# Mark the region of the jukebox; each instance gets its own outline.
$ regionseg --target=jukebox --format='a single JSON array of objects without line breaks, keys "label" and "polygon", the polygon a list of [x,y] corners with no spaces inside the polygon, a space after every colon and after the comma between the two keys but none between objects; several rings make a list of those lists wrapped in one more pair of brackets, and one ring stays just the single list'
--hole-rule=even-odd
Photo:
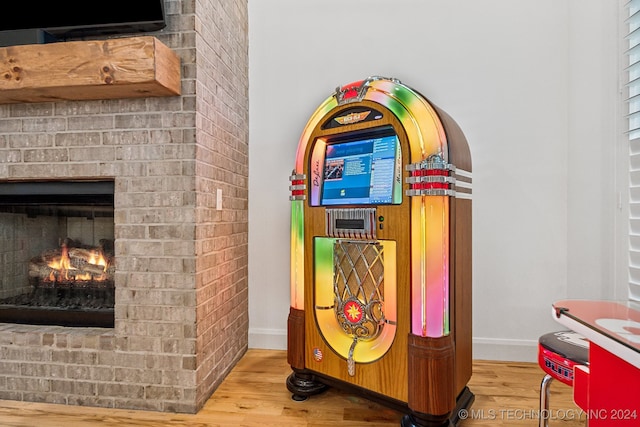
[{"label": "jukebox", "polygon": [[291,305],[288,320],[287,360],[293,371],[286,382],[294,400],[303,400],[329,386],[346,389],[404,412],[402,426],[446,426],[458,424],[460,410],[469,407],[475,399],[467,385],[472,373],[471,312],[472,263],[471,234],[471,158],[465,136],[452,118],[413,89],[393,78],[372,77],[337,88],[313,113],[300,137],[291,183]]}]

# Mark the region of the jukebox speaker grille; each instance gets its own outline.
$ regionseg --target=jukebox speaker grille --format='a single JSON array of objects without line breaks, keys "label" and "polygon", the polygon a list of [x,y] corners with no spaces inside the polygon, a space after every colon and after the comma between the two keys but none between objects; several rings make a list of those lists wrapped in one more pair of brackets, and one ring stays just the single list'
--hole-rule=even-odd
[{"label": "jukebox speaker grille", "polygon": [[376,243],[336,241],[334,251],[334,263],[335,267],[334,284],[336,315],[341,326],[347,333],[361,339],[373,339],[378,336],[384,323],[384,314],[382,309],[384,289],[384,270],[383,247]]},{"label": "jukebox speaker grille", "polygon": [[383,246],[375,242],[358,242],[337,240],[334,245],[334,289],[335,303],[334,308],[337,320],[342,329],[354,339],[349,354],[349,370],[352,375],[355,368],[353,360],[353,352],[358,340],[373,340],[380,335],[385,322],[383,306],[384,300],[384,267]]},{"label": "jukebox speaker grille", "polygon": [[314,313],[318,328],[325,343],[338,355],[346,360],[348,366],[356,363],[369,363],[380,359],[387,353],[394,341],[397,328],[396,242],[389,240],[356,240],[315,237],[314,242]]}]

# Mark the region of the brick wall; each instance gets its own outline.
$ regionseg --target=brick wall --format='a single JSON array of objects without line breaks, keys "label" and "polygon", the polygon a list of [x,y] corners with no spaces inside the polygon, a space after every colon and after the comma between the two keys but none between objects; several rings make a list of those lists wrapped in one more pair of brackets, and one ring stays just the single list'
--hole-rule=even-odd
[{"label": "brick wall", "polygon": [[[202,404],[237,359],[238,354],[245,351],[248,344],[248,155],[248,19],[247,0],[196,0],[196,31],[196,112],[195,182],[196,196],[196,332],[196,376],[198,403]],[[222,207],[216,206],[216,190],[222,192]]]},{"label": "brick wall", "polygon": [[[182,93],[180,97],[0,105],[0,180],[91,178],[115,179],[116,294],[114,329],[0,324],[0,399],[5,399],[176,412],[197,412],[247,348],[248,314],[247,273],[248,148],[248,65],[247,0],[165,0],[168,28],[154,35],[181,56]],[[222,190],[222,206],[216,204],[216,190]]]}]

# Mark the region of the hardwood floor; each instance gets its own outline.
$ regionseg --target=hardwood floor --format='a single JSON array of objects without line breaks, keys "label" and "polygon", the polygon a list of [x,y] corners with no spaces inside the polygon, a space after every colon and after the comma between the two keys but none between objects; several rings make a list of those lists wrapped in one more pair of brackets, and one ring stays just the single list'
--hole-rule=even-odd
[{"label": "hardwood floor", "polygon": [[[247,353],[199,412],[195,415],[162,413],[22,402],[0,400],[0,427],[172,427],[211,427],[224,426],[259,427],[271,426],[322,427],[375,427],[399,426],[402,414],[358,396],[333,389],[302,402],[293,401],[285,385],[286,377],[292,372],[286,362],[286,351],[253,350]],[[460,423],[460,427],[493,426],[538,426],[539,387],[543,374],[536,363],[475,361],[469,387],[475,395],[475,401],[470,410],[468,418]],[[551,386],[550,411],[552,427],[585,427],[585,416],[573,402],[570,388],[555,381]]]}]

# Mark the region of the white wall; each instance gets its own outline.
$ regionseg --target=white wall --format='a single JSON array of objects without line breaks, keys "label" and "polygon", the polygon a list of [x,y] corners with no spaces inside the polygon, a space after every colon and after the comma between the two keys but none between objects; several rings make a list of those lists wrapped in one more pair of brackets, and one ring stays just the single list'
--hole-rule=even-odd
[{"label": "white wall", "polygon": [[373,75],[394,77],[419,91],[457,120],[469,141],[473,163],[473,215],[474,287],[473,312],[474,359],[535,360],[538,336],[561,327],[551,319],[551,303],[560,298],[614,296],[615,160],[613,145],[618,137],[618,86],[617,3],[606,0],[392,0],[249,0],[250,115],[249,258],[250,347],[286,349],[286,321],[289,310],[289,180],[300,135],[310,115],[338,86]]}]

